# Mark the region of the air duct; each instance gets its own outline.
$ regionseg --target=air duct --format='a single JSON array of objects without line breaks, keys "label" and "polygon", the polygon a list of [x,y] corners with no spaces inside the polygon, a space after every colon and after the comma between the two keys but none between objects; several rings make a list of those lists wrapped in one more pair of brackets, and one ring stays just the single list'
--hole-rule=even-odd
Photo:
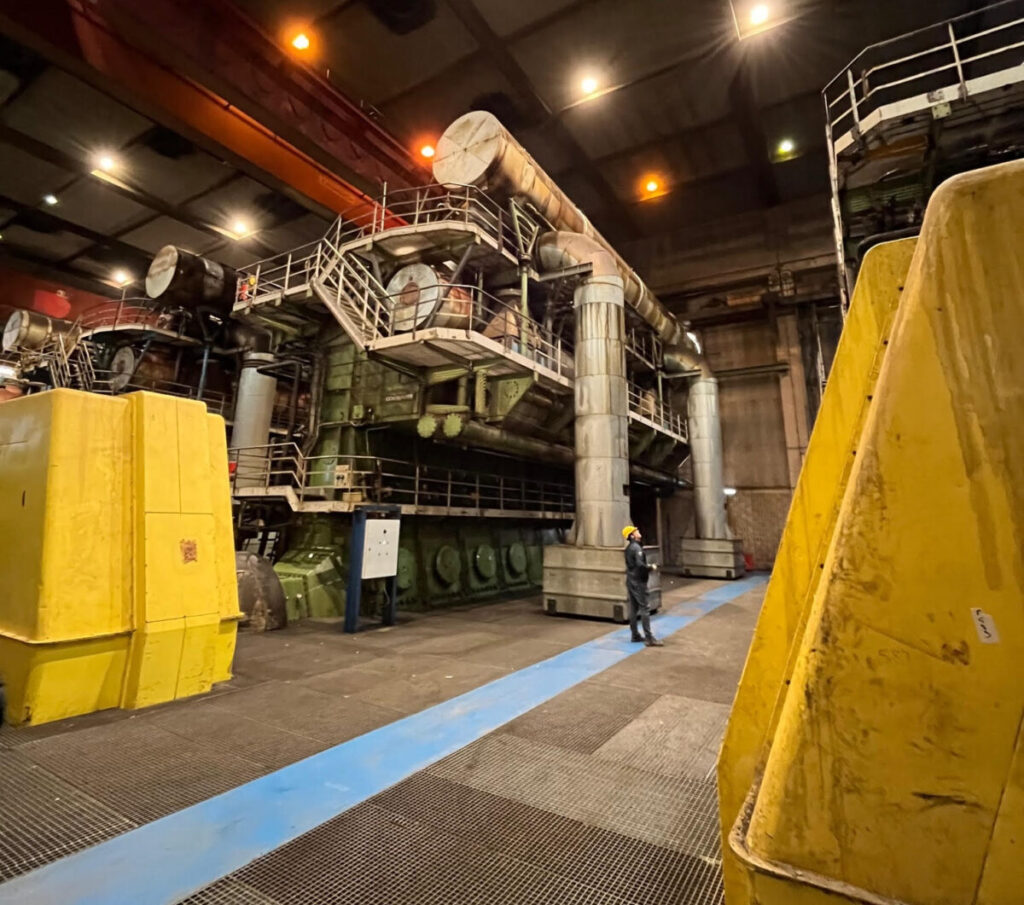
[{"label": "air duct", "polygon": [[230,445],[236,458],[236,476],[235,483],[237,488],[265,486],[268,478],[270,433],[277,386],[276,378],[271,374],[263,373],[260,369],[275,362],[273,354],[262,352],[246,352],[243,356],[237,391]]},{"label": "air duct", "polygon": [[578,547],[621,548],[621,527],[630,521],[628,489],[629,479],[628,407],[625,359],[625,328],[623,284],[612,255],[591,237],[567,232],[546,233],[538,243],[538,256],[545,269],[557,269],[589,263],[592,271],[576,286],[574,297],[576,324],[575,366],[575,448],[576,514],[573,541]]},{"label": "air duct", "polygon": [[[728,539],[724,508],[721,429],[719,418],[717,383],[695,338],[660,302],[640,278],[600,234],[577,207],[493,115],[485,111],[471,111],[453,122],[439,139],[433,164],[434,179],[447,186],[473,185],[492,193],[527,199],[561,233],[574,233],[604,251],[622,284],[623,301],[645,321],[664,345],[664,369],[674,372],[693,372],[688,416],[696,494],[697,524],[700,537],[708,539]],[[545,267],[558,267],[557,258],[542,241],[540,248],[541,262]],[[580,365],[577,361],[577,401],[580,397],[579,379]],[[577,306],[577,326],[582,323]]]}]

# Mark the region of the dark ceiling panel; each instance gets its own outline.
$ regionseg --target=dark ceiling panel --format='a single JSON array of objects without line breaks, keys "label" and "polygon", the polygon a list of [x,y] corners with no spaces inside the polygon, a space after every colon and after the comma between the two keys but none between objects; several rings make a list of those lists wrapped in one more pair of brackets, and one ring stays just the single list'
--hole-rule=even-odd
[{"label": "dark ceiling panel", "polygon": [[728,62],[723,58],[709,57],[681,65],[657,77],[577,105],[563,114],[562,119],[580,143],[592,156],[603,157],[633,146],[644,144],[702,124],[719,120],[728,114]]},{"label": "dark ceiling panel", "polygon": [[235,0],[236,4],[262,25],[265,30],[272,35],[281,34],[289,28],[307,25],[320,17],[328,15],[337,7],[347,5],[341,0],[288,0],[287,4],[278,0]]},{"label": "dark ceiling panel", "polygon": [[362,4],[349,5],[322,26],[318,39],[322,46],[323,60],[345,85],[356,92],[356,99],[365,99],[374,105],[443,69],[476,49],[476,43],[445,3],[439,3],[436,16],[426,25],[406,35],[399,35],[391,31]]},{"label": "dark ceiling panel", "polygon": [[3,142],[0,142],[0,194],[13,198],[24,204],[39,205],[44,194],[55,192],[75,177],[70,172]]},{"label": "dark ceiling panel", "polygon": [[483,95],[499,93],[508,94],[513,90],[504,77],[483,57],[473,57],[462,64],[457,77],[450,78],[425,90],[417,90],[403,94],[394,102],[383,107],[384,125],[412,142],[422,139],[436,139],[451,121],[476,106],[474,102]]},{"label": "dark ceiling panel", "polygon": [[700,59],[714,56],[727,46],[729,20],[723,4],[715,0],[693,0],[684,4],[674,0],[603,0],[513,43],[511,50],[552,110],[559,110],[579,100],[582,76],[590,73],[605,87],[630,81],[684,58]]},{"label": "dark ceiling panel", "polygon": [[476,5],[491,27],[498,34],[504,37],[568,7],[575,5],[587,6],[591,4],[579,4],[577,0],[516,0],[512,3],[507,0],[474,0]]},{"label": "dark ceiling panel", "polygon": [[88,247],[91,243],[89,239],[63,231],[41,232],[18,225],[3,227],[3,247],[8,250],[24,250],[40,258],[51,261],[57,261],[75,254]]},{"label": "dark ceiling panel", "polygon": [[269,191],[265,186],[247,177],[242,177],[197,199],[186,206],[190,214],[220,229],[232,230],[235,222],[242,219],[251,230],[259,230],[271,225],[269,216],[262,210],[259,200]]},{"label": "dark ceiling panel", "polygon": [[143,144],[137,144],[120,155],[125,178],[133,184],[145,189],[148,193],[170,204],[179,204],[196,195],[211,189],[235,171],[229,166],[202,151],[194,151],[176,158],[165,156]]},{"label": "dark ceiling panel", "polygon": [[93,89],[83,82],[56,68],[51,68],[35,79],[29,87],[0,111],[0,120],[25,134],[78,159],[88,159],[96,153],[121,147],[147,130],[152,123],[111,98]]},{"label": "dark ceiling panel", "polygon": [[165,245],[172,244],[197,254],[206,254],[210,249],[220,245],[221,241],[207,233],[199,231],[168,217],[158,217],[148,223],[121,236],[122,241],[154,254]]},{"label": "dark ceiling panel", "polygon": [[721,172],[743,168],[747,163],[741,138],[735,126],[728,121],[702,131],[701,139],[677,138],[615,156],[600,162],[603,171],[623,200],[634,201],[641,197],[643,183],[649,176],[656,178],[666,192],[674,192],[686,184],[700,180]]},{"label": "dark ceiling panel", "polygon": [[70,222],[104,234],[114,233],[145,219],[151,213],[147,208],[113,191],[97,178],[85,176],[81,178],[60,194],[58,205],[49,210]]},{"label": "dark ceiling panel", "polygon": [[283,225],[262,231],[260,235],[262,241],[273,248],[286,251],[319,239],[326,235],[331,223],[320,217],[312,214],[308,214],[300,218]]}]

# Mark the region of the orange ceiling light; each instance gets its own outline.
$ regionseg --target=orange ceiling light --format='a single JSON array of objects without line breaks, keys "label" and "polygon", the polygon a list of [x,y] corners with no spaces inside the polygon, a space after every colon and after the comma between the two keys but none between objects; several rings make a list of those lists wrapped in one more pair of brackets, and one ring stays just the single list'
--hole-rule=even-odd
[{"label": "orange ceiling light", "polygon": [[434,157],[436,152],[435,146],[431,143],[423,143],[419,150],[421,156],[426,159],[430,159]]},{"label": "orange ceiling light", "polygon": [[641,179],[639,184],[641,200],[648,200],[660,197],[667,193],[664,180],[658,174],[648,174]]},{"label": "orange ceiling light", "polygon": [[292,48],[300,52],[305,52],[309,50],[311,46],[311,39],[306,31],[299,31],[291,36],[289,43]]}]

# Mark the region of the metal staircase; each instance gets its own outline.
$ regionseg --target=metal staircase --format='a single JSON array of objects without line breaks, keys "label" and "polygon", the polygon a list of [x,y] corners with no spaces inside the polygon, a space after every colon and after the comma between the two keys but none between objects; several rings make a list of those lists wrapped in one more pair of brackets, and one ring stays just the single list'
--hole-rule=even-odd
[{"label": "metal staircase", "polygon": [[317,266],[310,277],[310,288],[352,340],[363,348],[390,332],[392,301],[385,288],[366,264],[356,255],[338,248],[327,237],[321,243]]}]

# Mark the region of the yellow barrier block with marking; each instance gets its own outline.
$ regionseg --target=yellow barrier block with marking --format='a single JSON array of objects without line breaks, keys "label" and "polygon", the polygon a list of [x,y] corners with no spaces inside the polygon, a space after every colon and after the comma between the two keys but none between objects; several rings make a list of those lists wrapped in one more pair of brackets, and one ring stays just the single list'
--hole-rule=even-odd
[{"label": "yellow barrier block with marking", "polygon": [[[728,905],[822,905],[840,902],[1002,905],[1021,902],[1024,868],[1019,846],[1024,830],[1024,768],[1020,734],[1024,712],[1024,384],[1024,268],[1019,259],[1019,229],[1024,220],[1024,163],[1012,163],[956,177],[934,195],[908,269],[902,243],[876,248],[866,259],[730,720],[718,767]],[[895,306],[887,347],[883,320]]]},{"label": "yellow barrier block with marking", "polygon": [[213,682],[229,678],[238,613],[224,426],[199,403],[144,392],[113,398],[64,389],[18,399],[0,406],[0,650],[0,677],[7,683],[9,719],[15,723],[39,723],[115,706],[139,707],[208,691]]}]

